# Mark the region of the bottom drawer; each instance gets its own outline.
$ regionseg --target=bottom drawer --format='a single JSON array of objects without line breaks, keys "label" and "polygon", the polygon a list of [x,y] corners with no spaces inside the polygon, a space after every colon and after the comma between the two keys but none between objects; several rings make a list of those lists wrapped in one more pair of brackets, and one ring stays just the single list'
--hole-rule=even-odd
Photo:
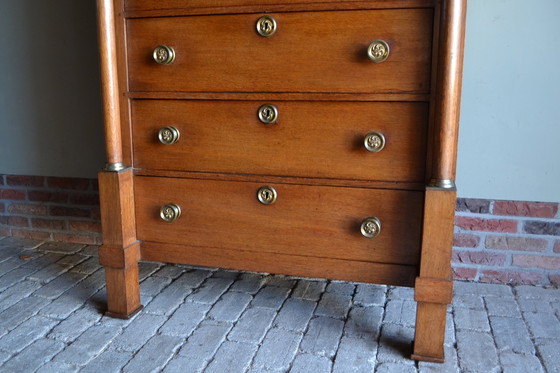
[{"label": "bottom drawer", "polygon": [[[135,198],[138,238],[145,241],[229,250],[240,250],[258,253],[268,253],[291,256],[324,258],[411,265],[416,265],[419,260],[423,199],[423,192],[283,184],[272,184],[278,196],[273,204],[262,204],[257,197],[257,192],[264,184],[251,182],[181,179],[150,177],[135,177]],[[374,238],[366,238],[362,233],[362,222],[369,217],[376,217],[381,225],[380,234]],[[181,208],[180,218],[172,222],[166,222],[160,216],[160,208],[167,204],[175,204]]]}]

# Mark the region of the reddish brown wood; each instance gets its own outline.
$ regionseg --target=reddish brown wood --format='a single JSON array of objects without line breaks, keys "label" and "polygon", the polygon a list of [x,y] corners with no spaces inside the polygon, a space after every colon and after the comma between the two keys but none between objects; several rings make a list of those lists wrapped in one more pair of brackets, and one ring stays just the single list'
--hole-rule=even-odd
[{"label": "reddish brown wood", "polygon": [[453,284],[451,280],[447,280],[424,277],[417,277],[415,283],[415,292],[414,297],[417,302],[425,302],[447,304],[451,303],[453,294]]},{"label": "reddish brown wood", "polygon": [[[426,104],[416,103],[295,102],[273,101],[279,112],[278,123],[266,125],[259,121],[257,114],[258,108],[267,101],[142,101],[134,101],[133,107],[135,167],[144,169],[173,170],[275,175],[280,176],[313,177],[405,182],[423,182],[425,175],[426,131],[428,112]],[[386,137],[385,148],[377,153],[367,151],[364,146],[364,136],[371,131],[378,131]],[[172,145],[163,145],[158,139],[158,129],[169,125],[176,127],[182,133],[179,141]]]},{"label": "reddish brown wood", "polygon": [[176,263],[186,263],[192,265],[218,267],[241,270],[258,271],[316,278],[323,277],[340,280],[387,284],[401,286],[413,286],[416,273],[416,267],[399,265],[316,257],[288,255],[279,253],[256,252],[223,248],[203,247],[184,245],[165,244],[145,241],[142,246],[142,259],[153,261],[170,261]]},{"label": "reddish brown wood", "polygon": [[447,306],[443,304],[423,302],[418,302],[414,346],[414,352],[411,357],[412,359],[433,362],[444,363],[444,344]]},{"label": "reddish brown wood", "polygon": [[[274,253],[413,265],[418,264],[423,193],[398,191],[382,191],[370,189],[344,188],[274,184],[278,194],[277,201],[271,205],[263,205],[257,199],[257,191],[263,184],[247,182],[232,182],[205,180],[137,177],[135,181],[136,209],[138,236],[140,240],[179,244],[184,243],[195,246],[237,249],[263,253]],[[376,216],[381,220],[382,230],[378,238],[368,239],[360,234],[360,223],[369,216]],[[174,223],[167,223],[159,218],[160,206],[173,202],[182,208],[182,216]]]},{"label": "reddish brown wood", "polygon": [[[432,9],[403,9],[366,11],[274,13],[279,29],[272,37],[264,38],[256,33],[255,24],[260,15],[250,14],[190,17],[151,18],[130,20],[128,26],[130,89],[134,91],[202,91],[233,92],[299,92],[414,93],[425,93],[429,91],[431,59]],[[389,57],[384,63],[373,63],[367,56],[367,46],[375,39],[385,39],[392,49]],[[150,58],[154,49],[159,44],[169,44],[176,52],[176,60],[170,65],[160,66]]]},{"label": "reddish brown wood", "polygon": [[119,93],[116,42],[113,2],[113,0],[98,0],[98,26],[100,50],[100,63],[102,83],[103,111],[104,116],[106,147],[106,156],[108,164],[118,164],[123,162],[122,151],[120,116],[120,100]]}]

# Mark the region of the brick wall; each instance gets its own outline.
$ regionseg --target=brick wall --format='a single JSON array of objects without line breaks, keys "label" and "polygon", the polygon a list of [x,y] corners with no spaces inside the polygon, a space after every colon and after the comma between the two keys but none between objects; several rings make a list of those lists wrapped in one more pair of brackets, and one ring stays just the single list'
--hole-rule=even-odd
[{"label": "brick wall", "polygon": [[[560,214],[558,203],[519,202],[472,199],[458,199],[457,204],[453,257],[453,272],[456,279],[484,282],[525,284],[560,285]],[[101,244],[98,191],[97,180],[48,177],[0,175],[0,235],[90,244]]]}]

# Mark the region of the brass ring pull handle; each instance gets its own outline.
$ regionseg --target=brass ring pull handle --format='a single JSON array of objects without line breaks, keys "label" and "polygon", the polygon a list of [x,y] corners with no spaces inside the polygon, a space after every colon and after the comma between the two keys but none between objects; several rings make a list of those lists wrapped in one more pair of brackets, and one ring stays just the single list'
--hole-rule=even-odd
[{"label": "brass ring pull handle", "polygon": [[165,45],[158,45],[154,50],[152,55],[155,62],[161,65],[168,65],[174,62],[175,58],[175,52],[173,48]]},{"label": "brass ring pull handle", "polygon": [[269,104],[263,104],[258,110],[258,117],[261,122],[265,124],[271,124],[277,122],[278,118],[278,110],[275,105]]},{"label": "brass ring pull handle", "polygon": [[168,223],[170,223],[176,221],[181,215],[181,208],[177,204],[171,203],[165,205],[161,207],[160,212],[160,218],[164,221]]},{"label": "brass ring pull handle", "polygon": [[258,200],[263,204],[268,205],[275,203],[277,198],[277,193],[275,189],[271,186],[264,186],[258,189],[257,196]]},{"label": "brass ring pull handle", "polygon": [[372,131],[367,134],[364,138],[364,145],[367,150],[371,152],[379,152],[385,147],[386,141],[384,135],[381,133],[376,131]]},{"label": "brass ring pull handle", "polygon": [[175,143],[179,140],[180,136],[180,132],[179,131],[176,127],[171,126],[167,126],[162,128],[158,131],[158,138],[161,143],[165,145],[171,145]]},{"label": "brass ring pull handle", "polygon": [[386,41],[382,40],[375,40],[368,46],[367,50],[367,54],[370,60],[376,63],[380,63],[385,61],[389,57],[390,51],[389,45]]},{"label": "brass ring pull handle", "polygon": [[369,217],[365,219],[364,219],[361,225],[360,230],[362,235],[367,238],[374,238],[378,236],[381,232],[381,221],[376,217]]},{"label": "brass ring pull handle", "polygon": [[256,27],[258,34],[264,37],[269,37],[275,34],[277,30],[277,24],[275,19],[271,16],[262,16],[257,20]]}]

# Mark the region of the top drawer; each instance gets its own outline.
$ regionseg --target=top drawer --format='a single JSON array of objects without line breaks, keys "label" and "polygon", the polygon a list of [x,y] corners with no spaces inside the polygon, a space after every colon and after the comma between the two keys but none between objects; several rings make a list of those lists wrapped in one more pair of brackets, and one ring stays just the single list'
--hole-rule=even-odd
[{"label": "top drawer", "polygon": [[[264,37],[257,34],[256,22],[263,14],[221,15],[134,19],[128,20],[128,59],[131,91],[294,92],[367,93],[424,93],[429,92],[433,10],[421,9],[277,13],[268,14],[276,20],[277,30],[271,37]],[[368,46],[375,40],[385,40],[389,47],[389,56],[384,62],[376,63],[368,58]],[[167,45],[175,51],[175,59],[170,65],[160,65],[153,60],[153,51],[159,45]]]}]

